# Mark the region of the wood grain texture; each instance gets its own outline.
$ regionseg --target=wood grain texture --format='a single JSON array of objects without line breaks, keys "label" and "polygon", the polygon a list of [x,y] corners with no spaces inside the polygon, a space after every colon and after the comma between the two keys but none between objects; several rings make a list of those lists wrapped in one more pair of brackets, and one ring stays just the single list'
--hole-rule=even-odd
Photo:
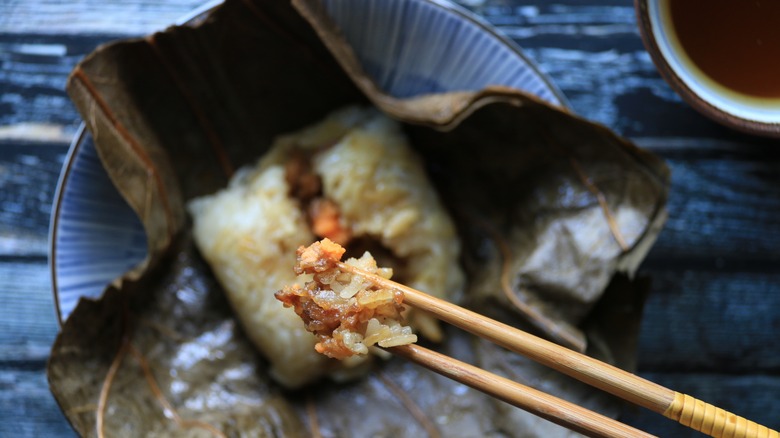
[{"label": "wood grain texture", "polygon": [[52,202],[61,167],[67,151],[67,146],[62,144],[10,142],[0,141],[0,224],[0,257],[46,257],[48,250],[48,228]]},{"label": "wood grain texture", "polygon": [[665,157],[672,171],[672,186],[668,203],[669,219],[651,256],[653,263],[673,257],[681,259],[720,259],[719,269],[744,269],[750,267],[780,268],[780,159],[780,148],[745,137],[741,140],[665,138],[639,138],[636,143]]},{"label": "wood grain texture", "polygon": [[[669,204],[670,217],[641,272],[653,278],[652,291],[645,310],[639,349],[639,367],[643,376],[777,429],[780,416],[780,347],[776,333],[780,332],[780,148],[776,142],[741,134],[713,123],[687,106],[658,75],[638,36],[631,0],[466,0],[462,2],[520,45],[554,80],[579,114],[607,125],[667,159],[673,172]],[[0,305],[0,436],[73,436],[50,396],[42,368],[57,326],[54,322],[46,256],[49,212],[58,172],[79,119],[64,91],[65,79],[77,61],[103,42],[161,29],[200,4],[200,0],[59,1],[49,0],[10,0],[0,3]],[[632,425],[662,436],[701,436],[654,413],[627,409],[626,418]]]},{"label": "wood grain texture", "polygon": [[49,389],[45,374],[44,365],[42,363],[22,368],[13,368],[3,363],[0,374],[0,436],[7,437],[72,437],[76,436],[60,410]]},{"label": "wood grain texture", "polygon": [[773,272],[756,271],[720,272],[716,266],[695,268],[691,266],[685,269],[643,269],[653,280],[652,290],[647,302],[641,327],[639,357],[640,369],[648,371],[706,372],[780,374],[780,343],[778,336],[780,325],[780,295],[776,292],[780,279],[780,269]]},{"label": "wood grain texture", "polygon": [[93,50],[98,44],[117,38],[116,34],[108,35],[80,36],[45,35],[40,33],[26,34],[11,33],[5,34],[0,33],[0,87],[2,94],[0,101],[0,140],[23,141],[44,141],[68,144],[75,133],[81,120],[65,91],[65,83],[68,75],[77,62]]},{"label": "wood grain texture", "polygon": [[2,305],[2,317],[0,317],[0,361],[12,363],[43,362],[48,358],[50,347],[58,330],[51,291],[48,268],[44,260],[36,259],[24,262],[14,261],[3,261],[0,265],[0,301]]},{"label": "wood grain texture", "polygon": [[94,0],[78,0],[67,2],[52,0],[8,0],[3,3],[4,13],[0,17],[0,33],[38,33],[54,35],[86,34],[140,35],[163,29],[197,7],[203,4],[204,0],[168,0],[164,1],[140,0],[105,2]]}]

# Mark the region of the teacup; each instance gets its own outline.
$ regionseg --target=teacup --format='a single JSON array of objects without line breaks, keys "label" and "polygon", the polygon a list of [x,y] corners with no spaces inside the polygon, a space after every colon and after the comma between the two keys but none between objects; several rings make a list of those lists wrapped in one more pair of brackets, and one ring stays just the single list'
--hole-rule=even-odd
[{"label": "teacup", "polygon": [[747,132],[780,138],[780,1],[772,0],[757,1],[713,0],[702,2],[687,0],[634,0],[641,34],[646,47],[661,74],[683,99],[700,112],[720,123]]}]

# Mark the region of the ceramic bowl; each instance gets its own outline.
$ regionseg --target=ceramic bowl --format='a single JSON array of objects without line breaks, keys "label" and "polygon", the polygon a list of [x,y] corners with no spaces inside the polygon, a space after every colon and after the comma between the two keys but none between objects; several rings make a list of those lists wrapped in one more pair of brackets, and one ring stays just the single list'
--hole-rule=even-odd
[{"label": "ceramic bowl", "polygon": [[719,123],[744,132],[766,136],[780,138],[780,99],[768,99],[754,98],[736,93],[714,81],[693,62],[681,44],[673,24],[668,0],[635,0],[635,6],[640,33],[647,50],[660,73],[669,84],[684,100],[701,113]]},{"label": "ceramic bowl", "polygon": [[[457,90],[477,90],[489,85],[504,85],[520,89],[558,106],[568,106],[563,96],[552,83],[517,46],[497,33],[488,25],[467,11],[451,3],[439,0],[324,0],[324,5],[355,50],[360,61],[381,88],[398,97],[407,97],[428,93]],[[146,239],[139,220],[114,188],[100,162],[90,136],[82,125],[64,165],[55,199],[50,228],[50,266],[58,316],[61,322],[65,320],[82,296],[98,298],[106,285],[141,261],[146,256]],[[197,23],[216,3],[211,3],[180,22]]]}]

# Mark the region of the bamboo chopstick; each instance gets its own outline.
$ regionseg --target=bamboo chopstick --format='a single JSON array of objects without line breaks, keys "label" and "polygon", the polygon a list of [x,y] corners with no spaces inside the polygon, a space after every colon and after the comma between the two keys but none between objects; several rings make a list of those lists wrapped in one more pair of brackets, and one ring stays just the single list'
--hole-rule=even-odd
[{"label": "bamboo chopstick", "polygon": [[[444,321],[520,354],[592,386],[663,415],[693,429],[715,437],[780,438],[780,433],[679,392],[669,389],[623,370],[486,317],[448,302],[338,261],[336,267],[345,272],[360,275],[380,287],[401,291],[404,295],[404,302],[411,306],[428,312]],[[445,362],[438,362],[437,366],[446,366]],[[409,352],[414,350],[406,350],[407,357],[412,356]]]},{"label": "bamboo chopstick", "polygon": [[583,407],[505,378],[417,345],[411,344],[384,349],[392,353],[412,361],[444,376],[469,386],[508,403],[572,430],[591,437],[617,438],[650,437],[654,436]]}]

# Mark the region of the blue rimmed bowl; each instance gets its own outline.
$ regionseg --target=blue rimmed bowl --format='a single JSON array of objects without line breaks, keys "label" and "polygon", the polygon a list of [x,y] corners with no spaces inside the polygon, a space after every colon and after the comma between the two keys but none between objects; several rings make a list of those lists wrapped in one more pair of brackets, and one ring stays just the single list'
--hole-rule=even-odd
[{"label": "blue rimmed bowl", "polygon": [[[518,47],[471,13],[451,3],[440,0],[323,0],[325,8],[344,33],[364,67],[382,89],[396,97],[410,97],[433,92],[476,90],[492,85],[504,85],[525,91],[555,105],[566,107],[566,100],[553,84]],[[114,188],[100,162],[90,136],[82,126],[72,145],[62,171],[54,203],[50,228],[50,266],[58,318],[63,322],[75,307],[81,296],[97,298],[109,283],[144,259],[146,252],[146,240],[140,221]],[[209,3],[181,20],[180,25],[199,22],[218,3]]]}]

